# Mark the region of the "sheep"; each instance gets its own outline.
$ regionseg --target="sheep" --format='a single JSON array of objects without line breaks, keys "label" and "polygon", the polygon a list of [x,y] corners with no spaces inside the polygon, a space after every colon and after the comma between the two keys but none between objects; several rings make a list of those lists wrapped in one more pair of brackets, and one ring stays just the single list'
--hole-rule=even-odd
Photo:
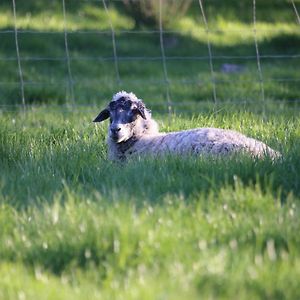
[{"label": "sheep", "polygon": [[185,155],[202,155],[206,154],[218,156],[229,155],[235,153],[242,153],[259,158],[269,157],[272,159],[280,158],[281,154],[260,141],[248,137],[236,131],[216,128],[199,128],[167,133],[160,133],[157,122],[151,118],[151,110],[148,110],[142,100],[137,98],[136,94],[120,91],[114,95],[108,106],[100,112],[93,122],[102,122],[110,117],[110,125],[108,131],[108,155],[110,160],[123,161],[132,156],[160,156],[168,154]]}]

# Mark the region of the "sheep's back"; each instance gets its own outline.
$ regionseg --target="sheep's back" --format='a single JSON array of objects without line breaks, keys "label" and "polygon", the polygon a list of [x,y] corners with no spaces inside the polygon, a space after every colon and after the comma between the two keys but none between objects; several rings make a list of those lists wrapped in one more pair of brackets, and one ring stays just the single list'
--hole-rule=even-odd
[{"label": "sheep's back", "polygon": [[141,154],[145,153],[157,155],[166,153],[185,154],[205,154],[222,155],[239,152],[243,153],[247,153],[253,156],[261,157],[268,155],[271,157],[278,157],[280,154],[269,147],[265,144],[259,141],[232,130],[227,130],[215,128],[200,128],[196,129],[167,133],[161,133],[157,135],[150,135],[141,137],[134,146],[134,152]]}]

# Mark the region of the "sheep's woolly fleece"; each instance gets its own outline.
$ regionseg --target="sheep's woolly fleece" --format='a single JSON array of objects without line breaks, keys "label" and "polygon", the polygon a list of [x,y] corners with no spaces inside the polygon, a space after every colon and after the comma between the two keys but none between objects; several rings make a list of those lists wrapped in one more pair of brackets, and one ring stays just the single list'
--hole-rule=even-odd
[{"label": "sheep's woolly fleece", "polygon": [[116,101],[123,97],[128,97],[133,101],[142,101],[142,100],[137,98],[137,96],[133,93],[132,92],[128,93],[125,91],[121,91],[119,92],[114,95],[113,96],[112,101]]},{"label": "sheep's woolly fleece", "polygon": [[[137,117],[136,120],[130,123],[130,133],[127,139],[119,143],[115,142],[109,135],[108,140],[109,158],[113,160],[125,160],[132,156],[157,156],[174,154],[179,155],[213,155],[222,156],[237,153],[242,153],[259,158],[269,157],[272,159],[280,158],[281,154],[260,141],[246,136],[236,131],[216,128],[200,128],[168,133],[159,133],[157,123],[151,118],[151,114],[147,113],[145,119],[140,116]],[[130,99],[133,103],[142,100],[137,98],[135,94],[122,91],[113,96],[112,101],[117,101],[123,97]]]}]

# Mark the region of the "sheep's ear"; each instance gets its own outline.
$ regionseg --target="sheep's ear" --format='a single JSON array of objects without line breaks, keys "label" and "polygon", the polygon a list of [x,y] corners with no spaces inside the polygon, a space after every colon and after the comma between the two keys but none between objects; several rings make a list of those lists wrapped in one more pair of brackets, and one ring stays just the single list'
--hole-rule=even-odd
[{"label": "sheep's ear", "polygon": [[104,110],[100,112],[98,116],[92,121],[94,122],[101,122],[109,118],[110,116],[109,110],[108,109],[104,109]]},{"label": "sheep's ear", "polygon": [[145,108],[145,106],[144,105],[139,103],[136,109],[139,115],[144,119],[146,119]]}]

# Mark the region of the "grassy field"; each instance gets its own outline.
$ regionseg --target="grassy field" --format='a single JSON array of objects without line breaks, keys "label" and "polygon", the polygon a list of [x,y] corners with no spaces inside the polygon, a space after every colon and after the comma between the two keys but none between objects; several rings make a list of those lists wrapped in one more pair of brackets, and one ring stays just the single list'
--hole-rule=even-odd
[{"label": "grassy field", "polygon": [[[0,8],[0,66],[2,70],[0,79],[0,299],[257,299],[300,299],[300,155],[299,80],[300,58],[265,58],[261,61],[265,85],[265,106],[261,100],[252,30],[251,1],[230,1],[226,5],[215,1],[206,1],[207,17],[213,30],[210,34],[213,54],[217,56],[255,56],[249,60],[220,58],[214,60],[217,82],[218,105],[212,105],[212,90],[208,60],[167,60],[172,105],[172,115],[166,115],[166,87],[163,83],[162,60],[146,60],[161,55],[158,34],[136,34],[133,20],[123,13],[117,1],[109,7],[116,33],[118,57],[140,56],[144,60],[119,60],[121,83],[117,83],[113,61],[101,59],[112,56],[111,35],[91,32],[109,29],[108,18],[99,2],[66,0],[68,34],[76,105],[62,105],[70,102],[65,57],[61,1],[18,1],[17,6],[19,28],[26,31],[19,34],[25,86],[26,112],[11,104],[21,104],[14,39],[11,1],[2,1]],[[217,127],[234,129],[265,142],[283,154],[283,161],[254,161],[244,157],[225,159],[167,157],[163,159],[146,159],[119,164],[108,161],[105,141],[107,124],[96,125],[91,122],[115,92],[122,88],[136,92],[152,110],[163,132],[197,127]],[[290,3],[281,1],[258,1],[257,8],[259,46],[262,55],[298,55],[300,42],[300,29]],[[166,33],[166,56],[207,56],[207,46],[196,1],[187,16],[175,21],[171,29],[181,33]],[[243,68],[241,72],[228,74],[220,71],[224,63],[233,63]],[[45,57],[49,60],[38,61],[29,58]],[[82,57],[98,57],[95,61]],[[63,58],[56,61],[49,58]]]},{"label": "grassy field", "polygon": [[204,112],[200,116],[192,118],[174,116],[169,123],[159,116],[162,129],[167,131],[200,126],[214,126],[237,129],[265,141],[283,153],[285,160],[274,163],[267,161],[252,161],[243,157],[227,160],[214,160],[202,158],[183,158],[170,157],[163,160],[143,160],[122,165],[114,164],[107,160],[104,138],[107,126],[98,127],[91,123],[93,113],[66,111],[62,113],[41,108],[28,112],[26,116],[19,114],[3,114],[0,123],[1,190],[0,199],[0,233],[0,298],[5,299],[181,299],[185,298],[262,299],[298,299],[300,295],[298,280],[300,273],[299,205],[300,195],[300,121],[296,114],[278,114],[269,112],[267,120],[262,120],[260,115],[242,112],[213,114]]}]

